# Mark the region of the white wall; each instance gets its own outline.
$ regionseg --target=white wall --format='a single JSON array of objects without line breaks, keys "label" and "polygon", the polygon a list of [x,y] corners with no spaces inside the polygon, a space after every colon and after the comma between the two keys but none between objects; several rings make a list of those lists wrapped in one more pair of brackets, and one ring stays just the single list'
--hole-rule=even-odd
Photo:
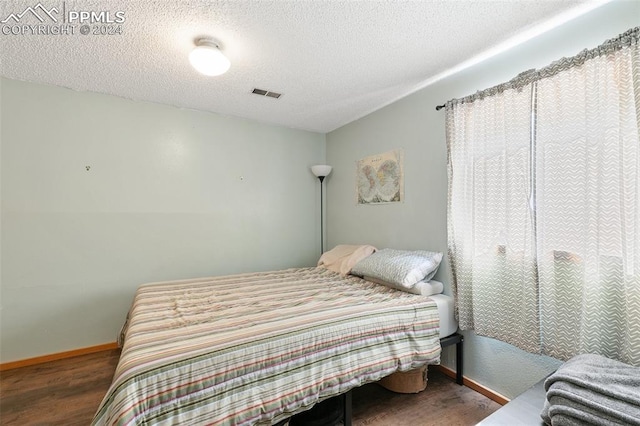
[{"label": "white wall", "polygon": [[109,96],[1,79],[1,212],[0,361],[5,362],[115,341],[138,284],[153,281],[314,265],[319,255],[319,184],[308,167],[325,161],[325,135],[267,125],[240,119],[146,103],[140,103]]},{"label": "white wall", "polygon": [[[447,251],[447,180],[444,111],[436,111],[435,106],[453,98],[461,97],[506,81],[523,71],[544,66],[564,56],[573,56],[584,48],[593,47],[637,25],[640,14],[640,1],[618,1],[606,5],[514,49],[439,82],[327,135],[327,163],[334,167],[333,172],[327,179],[327,201],[328,247],[343,243],[368,243],[383,247]],[[557,367],[559,361],[526,353],[504,343],[465,332],[465,375],[508,397],[514,397]],[[401,204],[357,206],[355,202],[355,163],[359,158],[397,148],[404,148],[405,186],[405,202]],[[446,293],[450,294],[450,273],[446,260],[435,278],[445,282]],[[443,353],[443,363],[454,368],[454,350],[448,347]],[[455,29],[451,28],[451,36],[455,38]]]}]

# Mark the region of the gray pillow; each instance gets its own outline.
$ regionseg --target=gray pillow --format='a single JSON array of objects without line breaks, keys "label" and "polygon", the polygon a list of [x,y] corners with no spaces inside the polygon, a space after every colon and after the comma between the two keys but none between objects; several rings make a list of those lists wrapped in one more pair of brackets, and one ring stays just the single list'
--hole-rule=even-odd
[{"label": "gray pillow", "polygon": [[352,268],[351,274],[361,276],[366,276],[376,278],[380,280],[410,288],[420,281],[428,281],[435,275],[442,259],[442,253],[426,251],[413,251],[390,249],[383,249],[374,253],[360,261]]}]

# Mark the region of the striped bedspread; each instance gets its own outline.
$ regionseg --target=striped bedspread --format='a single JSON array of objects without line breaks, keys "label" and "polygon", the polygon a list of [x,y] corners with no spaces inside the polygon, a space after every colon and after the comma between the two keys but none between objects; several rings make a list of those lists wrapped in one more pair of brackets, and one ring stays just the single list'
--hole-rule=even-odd
[{"label": "striped bedspread", "polygon": [[147,284],[138,289],[122,334],[122,354],[111,386],[93,420],[94,425],[169,424],[270,425],[309,408],[318,402],[393,373],[440,362],[439,324],[436,304],[428,298],[400,292],[350,276],[345,277],[324,268],[299,268],[279,271]]}]

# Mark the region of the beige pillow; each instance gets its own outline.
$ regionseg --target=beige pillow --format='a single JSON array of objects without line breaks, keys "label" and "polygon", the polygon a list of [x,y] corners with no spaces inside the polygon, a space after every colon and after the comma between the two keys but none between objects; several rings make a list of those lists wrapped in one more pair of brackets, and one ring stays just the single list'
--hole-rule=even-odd
[{"label": "beige pillow", "polygon": [[318,262],[318,266],[323,266],[332,271],[345,275],[349,274],[353,266],[361,260],[369,256],[377,250],[374,246],[368,245],[338,245],[331,250],[323,253]]}]

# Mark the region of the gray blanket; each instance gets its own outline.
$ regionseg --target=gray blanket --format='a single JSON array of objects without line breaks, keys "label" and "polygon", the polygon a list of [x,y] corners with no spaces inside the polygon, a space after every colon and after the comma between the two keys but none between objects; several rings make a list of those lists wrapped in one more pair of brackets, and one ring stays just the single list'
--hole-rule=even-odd
[{"label": "gray blanket", "polygon": [[593,425],[640,425],[640,368],[632,366],[594,354],[577,355],[565,363],[545,381],[546,401],[541,415],[546,424],[556,426]]}]

